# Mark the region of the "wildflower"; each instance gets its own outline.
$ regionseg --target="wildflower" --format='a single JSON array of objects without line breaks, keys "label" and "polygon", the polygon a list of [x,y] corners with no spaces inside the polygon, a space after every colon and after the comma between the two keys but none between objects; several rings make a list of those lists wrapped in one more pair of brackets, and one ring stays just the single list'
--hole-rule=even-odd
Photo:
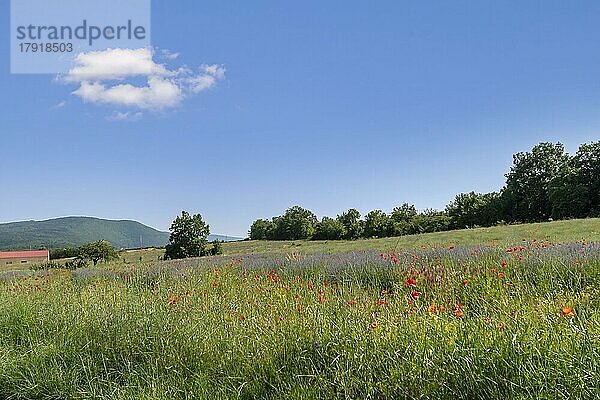
[{"label": "wildflower", "polygon": [[467,285],[469,282],[469,280],[465,279],[463,281],[463,285]]},{"label": "wildflower", "polygon": [[417,299],[421,296],[421,293],[417,291],[415,291],[411,293],[412,298]]},{"label": "wildflower", "polygon": [[377,329],[379,325],[378,324],[376,321],[372,322],[370,325],[370,329],[373,330]]},{"label": "wildflower", "polygon": [[496,323],[496,328],[501,329],[505,328],[505,325],[502,323],[498,323],[497,325]]},{"label": "wildflower", "polygon": [[498,277],[501,278],[505,277],[505,274],[502,272],[498,272]]},{"label": "wildflower", "polygon": [[214,287],[218,286],[218,282],[214,281],[212,284],[213,288]]},{"label": "wildflower", "polygon": [[446,310],[444,306],[440,306],[439,309],[440,312],[444,312]]},{"label": "wildflower", "polygon": [[407,287],[415,287],[417,283],[417,281],[415,279],[411,278],[412,279],[408,279],[405,283]]},{"label": "wildflower", "polygon": [[564,316],[571,317],[575,316],[575,314],[574,310],[566,306],[561,309],[561,314]]},{"label": "wildflower", "polygon": [[244,321],[246,319],[245,315],[240,314],[239,316],[239,320],[242,321]]},{"label": "wildflower", "polygon": [[502,267],[506,267],[507,265],[508,264],[504,261],[502,261],[501,264]]},{"label": "wildflower", "polygon": [[325,292],[320,292],[319,295],[319,302],[321,303],[325,303],[326,301],[326,299]]},{"label": "wildflower", "polygon": [[300,298],[300,295],[299,294],[295,294],[295,298],[298,299]]},{"label": "wildflower", "polygon": [[449,250],[454,250],[455,248],[455,246],[451,246],[450,245]]},{"label": "wildflower", "polygon": [[347,305],[351,307],[357,304],[357,300],[353,299],[347,301]]},{"label": "wildflower", "polygon": [[380,306],[383,305],[387,305],[388,303],[389,302],[384,299],[379,299],[376,303],[376,305]]},{"label": "wildflower", "polygon": [[428,313],[431,314],[437,314],[438,312],[438,306],[437,308],[436,304],[431,304],[428,308]]},{"label": "wildflower", "polygon": [[461,317],[464,315],[463,312],[463,308],[462,304],[459,303],[455,305],[455,309],[454,314],[456,317]]},{"label": "wildflower", "polygon": [[497,272],[496,268],[492,268],[490,271],[490,272],[495,274]]}]

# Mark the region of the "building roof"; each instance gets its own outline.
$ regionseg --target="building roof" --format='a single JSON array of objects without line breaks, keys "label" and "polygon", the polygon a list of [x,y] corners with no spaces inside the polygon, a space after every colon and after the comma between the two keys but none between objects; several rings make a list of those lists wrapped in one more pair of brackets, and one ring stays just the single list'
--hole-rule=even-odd
[{"label": "building roof", "polygon": [[0,252],[0,259],[6,259],[27,258],[34,258],[49,257],[49,250],[38,250],[36,251],[22,251],[4,252]]}]

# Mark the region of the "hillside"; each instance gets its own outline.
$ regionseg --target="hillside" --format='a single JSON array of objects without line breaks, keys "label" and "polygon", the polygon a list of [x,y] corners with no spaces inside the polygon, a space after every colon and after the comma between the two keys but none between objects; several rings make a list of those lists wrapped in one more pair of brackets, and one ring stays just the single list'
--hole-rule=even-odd
[{"label": "hillside", "polygon": [[87,217],[66,217],[42,221],[28,221],[0,224],[0,250],[17,250],[43,247],[52,248],[61,248],[71,246],[78,246],[87,242],[99,240],[107,240],[117,248],[125,248],[163,246],[168,242],[169,233],[159,231],[134,221],[122,220],[109,220]]},{"label": "hillside", "polygon": [[385,251],[394,248],[415,249],[425,246],[481,246],[485,245],[494,246],[506,246],[521,243],[524,238],[530,240],[534,239],[552,242],[575,242],[584,239],[589,242],[600,242],[600,218],[590,218],[527,224],[507,225],[484,228],[477,228],[376,239],[362,239],[350,241],[308,241],[304,240],[288,241],[259,241],[255,240],[230,243],[224,245],[225,254],[242,254],[272,252],[320,252],[331,253],[356,250],[366,250],[371,249]]}]

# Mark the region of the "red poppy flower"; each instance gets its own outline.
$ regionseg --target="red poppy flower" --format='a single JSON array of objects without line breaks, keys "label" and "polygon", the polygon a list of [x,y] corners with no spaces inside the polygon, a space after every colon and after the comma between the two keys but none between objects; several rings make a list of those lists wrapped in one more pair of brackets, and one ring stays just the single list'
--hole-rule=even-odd
[{"label": "red poppy flower", "polygon": [[561,310],[561,314],[564,316],[571,317],[575,316],[575,314],[574,310],[568,307],[563,307]]}]

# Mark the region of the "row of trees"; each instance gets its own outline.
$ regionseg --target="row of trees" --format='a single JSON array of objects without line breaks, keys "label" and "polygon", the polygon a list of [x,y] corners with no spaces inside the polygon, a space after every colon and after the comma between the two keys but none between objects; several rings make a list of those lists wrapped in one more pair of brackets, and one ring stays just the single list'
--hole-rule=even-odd
[{"label": "row of trees", "polygon": [[298,206],[291,207],[281,216],[275,217],[271,220],[260,219],[255,221],[250,228],[250,239],[257,240],[295,240],[299,239],[332,240],[344,239],[349,240],[365,237],[377,237],[398,236],[419,233],[443,231],[449,228],[449,220],[446,213],[433,210],[428,210],[418,213],[414,205],[404,204],[394,209],[390,215],[378,210],[370,211],[362,220],[360,212],[355,209],[351,209],[334,218],[324,217],[321,221],[310,211]]},{"label": "row of trees", "polygon": [[393,209],[389,215],[380,210],[371,211],[362,218],[357,210],[351,209],[334,218],[324,217],[319,221],[315,214],[298,206],[290,207],[284,215],[275,217],[270,220],[257,219],[249,229],[250,240],[285,240],[308,239],[322,240],[353,239],[364,237],[377,237],[398,236],[480,226],[491,226],[500,223],[537,222],[558,219],[592,217],[600,216],[600,142],[582,145],[573,157],[566,153],[562,144],[540,143],[529,152],[516,153],[513,157],[513,164],[506,176],[506,184],[500,191],[484,194],[472,192],[458,194],[444,211],[428,210],[418,212],[415,206],[407,203]]}]

